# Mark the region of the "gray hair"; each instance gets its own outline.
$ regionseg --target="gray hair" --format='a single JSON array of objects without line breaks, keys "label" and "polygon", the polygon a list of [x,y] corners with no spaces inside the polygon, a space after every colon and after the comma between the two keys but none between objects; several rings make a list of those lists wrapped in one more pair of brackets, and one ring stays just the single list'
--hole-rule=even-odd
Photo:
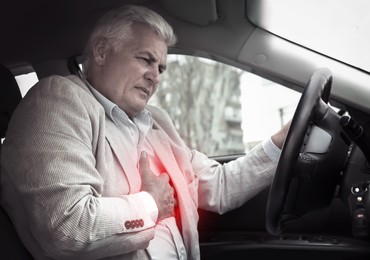
[{"label": "gray hair", "polygon": [[124,41],[132,37],[132,25],[135,23],[141,23],[147,25],[156,32],[161,39],[170,47],[176,44],[177,39],[171,26],[157,13],[143,6],[127,5],[113,10],[107,13],[99,19],[92,33],[91,34],[84,51],[83,58],[83,71],[85,75],[87,74],[92,56],[93,41],[99,37],[105,37],[112,45],[114,51],[118,53]]}]

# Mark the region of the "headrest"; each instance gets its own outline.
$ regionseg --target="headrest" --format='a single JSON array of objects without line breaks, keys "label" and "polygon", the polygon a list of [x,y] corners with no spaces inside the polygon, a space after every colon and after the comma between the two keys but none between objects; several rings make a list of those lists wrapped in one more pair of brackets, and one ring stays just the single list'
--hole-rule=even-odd
[{"label": "headrest", "polygon": [[0,64],[0,137],[4,139],[9,121],[15,109],[22,98],[20,90],[14,76],[10,70],[5,66]]}]

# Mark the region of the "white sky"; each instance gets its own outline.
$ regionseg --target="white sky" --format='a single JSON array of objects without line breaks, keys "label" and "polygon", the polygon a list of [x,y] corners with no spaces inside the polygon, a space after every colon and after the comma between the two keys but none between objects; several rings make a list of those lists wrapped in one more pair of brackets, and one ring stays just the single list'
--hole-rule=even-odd
[{"label": "white sky", "polygon": [[370,0],[282,0],[278,1],[274,0],[260,0],[263,16],[259,17],[257,23],[268,30],[287,39],[334,58],[368,71],[370,71],[370,54],[369,50],[370,42]]},{"label": "white sky", "polygon": [[302,94],[272,82],[266,83],[266,80],[260,77],[250,73],[243,73],[241,80],[241,93],[242,115],[242,127],[244,135],[244,143],[261,140],[269,136],[281,128],[281,122],[279,112],[278,112],[280,108],[285,108],[284,123],[293,117],[295,109]]}]

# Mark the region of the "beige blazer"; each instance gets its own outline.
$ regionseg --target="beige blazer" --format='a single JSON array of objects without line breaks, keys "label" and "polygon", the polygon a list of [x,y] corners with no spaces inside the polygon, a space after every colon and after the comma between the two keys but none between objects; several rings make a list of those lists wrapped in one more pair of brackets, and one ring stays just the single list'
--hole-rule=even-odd
[{"label": "beige blazer", "polygon": [[[76,76],[63,77],[53,76],[42,80],[30,90],[13,115],[2,151],[1,166],[2,204],[12,219],[23,242],[36,259],[97,259],[111,257],[108,259],[149,259],[145,249],[154,235],[154,224],[148,214],[143,213],[140,207],[140,200],[137,195],[140,191],[141,181],[136,164],[125,155],[129,154],[115,124],[106,116],[103,108],[83,82]],[[267,157],[260,144],[246,156],[223,166],[201,153],[189,149],[180,138],[167,114],[160,109],[148,106],[148,110],[152,113],[154,124],[148,134],[147,138],[170,176],[178,195],[181,218],[182,233],[189,259],[199,259],[199,251],[197,227],[198,218],[197,207],[221,213],[240,206],[257,193],[271,183],[276,164]],[[142,219],[144,224],[133,229],[125,227],[124,222]]]}]

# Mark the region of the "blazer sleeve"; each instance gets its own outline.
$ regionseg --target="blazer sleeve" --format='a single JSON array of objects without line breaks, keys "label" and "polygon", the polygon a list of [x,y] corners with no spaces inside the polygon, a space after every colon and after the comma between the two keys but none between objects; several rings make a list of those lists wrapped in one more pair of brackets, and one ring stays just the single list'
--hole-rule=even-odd
[{"label": "blazer sleeve", "polygon": [[[4,165],[10,183],[12,183],[15,190],[8,192],[8,196],[19,197],[26,216],[14,216],[16,222],[27,222],[31,235],[48,255],[54,258],[94,259],[123,254],[146,248],[154,235],[154,223],[149,213],[143,213],[144,195],[140,193],[113,197],[103,197],[103,180],[96,167],[95,153],[104,140],[104,127],[101,123],[105,117],[104,110],[100,108],[87,88],[82,88],[64,77],[54,76],[41,81],[30,90],[14,114],[3,149]],[[134,220],[128,224],[123,221],[128,218]]]},{"label": "blazer sleeve", "polygon": [[222,165],[215,161],[196,151],[193,151],[192,165],[194,170],[198,177],[198,202],[200,208],[222,214],[231,210],[237,208],[271,184],[276,168],[276,163],[267,156],[261,143],[256,146],[244,156],[230,162]]}]

